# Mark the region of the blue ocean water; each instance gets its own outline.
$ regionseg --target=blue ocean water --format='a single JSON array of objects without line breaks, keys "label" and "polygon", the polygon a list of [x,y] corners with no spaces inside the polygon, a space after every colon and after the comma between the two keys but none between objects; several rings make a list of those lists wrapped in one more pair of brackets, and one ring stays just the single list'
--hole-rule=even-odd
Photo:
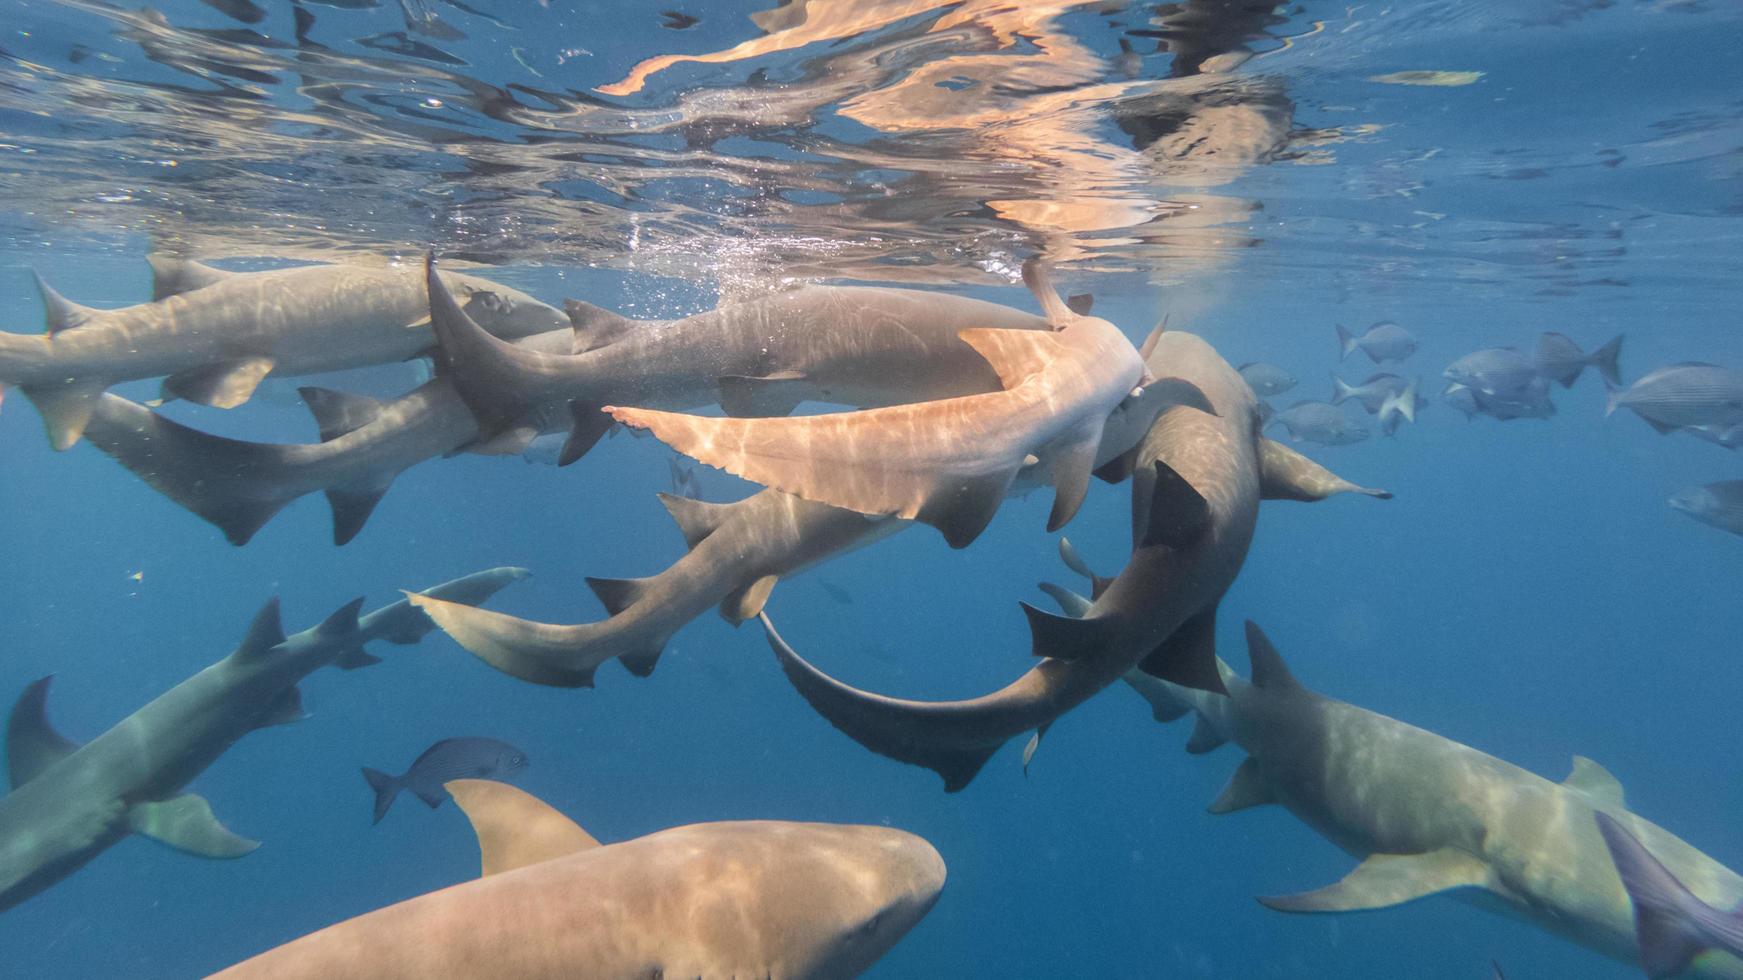
[{"label": "blue ocean water", "polygon": [[[476,271],[554,303],[569,295],[644,317],[678,316],[780,275],[921,284],[1034,309],[1012,271],[1031,251],[1058,256],[1057,278],[1137,340],[1165,313],[1236,362],[1269,360],[1302,380],[1279,406],[1371,373],[1361,354],[1340,365],[1333,327],[1395,320],[1422,341],[1403,369],[1433,394],[1443,365],[1472,350],[1564,331],[1586,350],[1622,332],[1624,380],[1677,360],[1743,365],[1735,308],[1743,179],[1741,16],[1727,3],[1423,3],[1403,10],[1310,3],[1267,10],[1233,47],[1258,55],[1233,71],[1280,89],[1288,117],[1275,147],[1182,180],[1072,168],[1133,145],[1100,78],[1012,87],[1028,98],[1084,90],[1056,115],[973,122],[1014,152],[976,154],[941,124],[874,125],[845,106],[938,55],[927,44],[983,44],[974,23],[939,42],[925,13],[745,62],[692,65],[615,102],[589,93],[655,53],[719,51],[759,36],[756,2],[691,4],[698,27],[674,32],[641,5],[553,1],[488,19],[442,4],[427,8],[471,35],[455,43],[407,35],[400,10],[264,4],[256,25],[193,1],[164,6],[165,28],[116,6],[14,2],[0,46],[0,328],[34,333],[41,318],[32,269],[68,297],[100,308],[148,300],[147,250],[171,245],[238,262],[418,254],[426,247],[500,266]],[[946,795],[933,774],[869,754],[815,715],[785,681],[757,628],[705,616],[679,633],[650,679],[606,666],[594,691],[536,688],[492,671],[438,632],[365,671],[320,671],[303,684],[307,721],[250,734],[192,784],[230,828],[265,844],[242,861],[202,861],[134,837],[0,918],[6,976],[199,976],[332,922],[470,877],[477,851],[461,813],[404,799],[374,828],[361,765],[397,772],[440,737],[487,734],[526,749],[532,765],[515,780],[608,842],[695,821],[760,817],[891,824],[928,838],[951,869],[939,906],[869,974],[882,977],[1489,977],[1631,977],[1637,969],[1447,897],[1349,916],[1283,916],[1252,897],[1329,885],[1355,862],[1276,806],[1216,818],[1204,812],[1241,754],[1185,755],[1188,721],[1159,726],[1131,691],[1111,688],[1056,724],[1025,774],[1014,742],[962,793]],[[1678,489],[1739,475],[1732,451],[1605,412],[1602,385],[1588,373],[1545,420],[1468,420],[1438,402],[1393,438],[1302,450],[1344,476],[1397,496],[1266,503],[1243,574],[1221,604],[1218,650],[1244,670],[1243,619],[1263,625],[1304,684],[1561,780],[1574,753],[1602,761],[1626,786],[1630,806],[1734,869],[1743,866],[1736,733],[1737,540],[1665,506]],[[7,616],[0,696],[53,673],[50,716],[69,737],[90,738],[231,649],[266,598],[281,596],[287,629],[308,627],[359,593],[371,608],[465,572],[508,563],[533,570],[492,606],[551,623],[603,617],[581,576],[650,576],[684,552],[653,492],[669,488],[669,450],[620,433],[569,468],[462,454],[403,474],[355,543],[334,549],[324,504],[299,500],[241,549],[86,445],[53,453],[29,404],[15,395],[0,412],[0,590]],[[989,692],[1029,667],[1029,633],[1014,600],[1040,601],[1036,581],[1066,581],[1040,492],[1007,503],[983,537],[961,552],[918,527],[776,587],[768,612],[797,650],[851,684],[893,695],[942,700]],[[701,115],[642,140],[600,106],[687,107],[712,91],[758,92],[760,107],[830,76],[825,54],[876,49],[881,76],[827,97],[804,122]],[[1147,53],[1158,5],[1059,4],[1047,23],[1108,61],[1123,35],[1146,45],[1140,78],[1167,79],[1182,53]],[[379,72],[327,102],[318,79],[244,75],[238,47],[268,60],[294,49],[293,8],[315,18],[305,34]],[[292,397],[269,392],[236,412],[168,406],[174,417],[229,436],[313,442],[314,429]],[[1129,553],[1128,490],[1098,483],[1066,533],[1098,570],[1112,575]],[[1467,85],[1392,85],[1370,78],[1404,70],[1482,72]],[[492,81],[508,95],[453,100],[454,75]],[[709,499],[736,500],[752,486],[703,469]],[[410,387],[404,367],[370,373],[368,385]],[[1101,208],[1083,220],[1009,202]],[[355,41],[400,33],[397,52]],[[452,66],[410,42],[454,51]]]}]

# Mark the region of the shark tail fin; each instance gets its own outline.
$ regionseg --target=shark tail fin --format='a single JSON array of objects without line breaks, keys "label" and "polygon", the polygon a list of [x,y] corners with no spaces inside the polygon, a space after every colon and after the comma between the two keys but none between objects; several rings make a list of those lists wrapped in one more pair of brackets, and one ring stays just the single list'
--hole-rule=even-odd
[{"label": "shark tail fin", "polygon": [[194,430],[117,395],[100,395],[85,434],[89,441],[163,495],[222,530],[230,544],[243,545],[284,506],[308,491],[288,487],[288,447],[229,439]]},{"label": "shark tail fin", "polygon": [[1725,913],[1711,908],[1697,898],[1615,818],[1598,811],[1595,819],[1634,909],[1637,942],[1641,964],[1649,977],[1658,978],[1682,974],[1698,954],[1715,944],[1707,936],[1709,924],[1714,923],[1735,938],[1743,938],[1743,924],[1736,913]]},{"label": "shark tail fin", "polygon": [[768,642],[792,685],[830,724],[871,751],[894,760],[931,769],[943,779],[945,792],[956,792],[966,787],[1003,743],[1004,739],[983,740],[950,731],[930,703],[892,699],[856,689],[824,674],[800,657],[780,636],[765,613],[759,617]]},{"label": "shark tail fin", "polygon": [[402,788],[398,779],[386,773],[367,767],[362,767],[361,772],[374,794],[372,824],[379,824],[392,805]]},{"label": "shark tail fin", "polygon": [[407,593],[408,602],[424,612],[459,645],[497,670],[531,683],[560,687],[592,687],[598,659],[590,655],[590,643],[594,638],[594,625],[564,626],[535,622],[428,595]]},{"label": "shark tail fin", "polygon": [[1346,359],[1359,348],[1358,339],[1340,324],[1336,324],[1336,334],[1340,349],[1340,362]]},{"label": "shark tail fin", "polygon": [[1624,337],[1619,334],[1593,352],[1589,358],[1589,362],[1599,373],[1607,388],[1616,389],[1621,387],[1619,368],[1619,355]]},{"label": "shark tail fin", "polygon": [[426,277],[432,328],[437,344],[434,359],[439,377],[447,378],[478,420],[482,444],[518,424],[536,407],[534,397],[526,393],[526,361],[538,357],[492,335],[467,315],[442,281],[432,252],[426,259]]},{"label": "shark tail fin", "polygon": [[[361,617],[360,626],[367,640],[381,640],[398,645],[414,645],[437,626],[430,617],[403,598]],[[499,567],[478,572],[423,590],[421,594],[436,599],[471,606],[480,605],[508,585],[530,576],[528,569],[515,567]]]}]

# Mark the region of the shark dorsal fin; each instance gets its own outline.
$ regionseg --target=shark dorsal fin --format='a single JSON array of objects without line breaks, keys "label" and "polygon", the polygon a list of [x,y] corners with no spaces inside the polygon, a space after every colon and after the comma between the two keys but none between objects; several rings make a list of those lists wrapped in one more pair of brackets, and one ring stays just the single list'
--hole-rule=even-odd
[{"label": "shark dorsal fin", "polygon": [[317,636],[328,641],[344,638],[358,633],[360,628],[359,615],[365,597],[359,596],[342,606],[319,624],[314,631]]},{"label": "shark dorsal fin", "polygon": [[51,335],[80,326],[102,311],[72,302],[50,287],[40,274],[35,274],[35,280],[45,311],[45,330]]},{"label": "shark dorsal fin", "polygon": [[1603,766],[1588,758],[1575,755],[1570,775],[1561,784],[1580,792],[1600,803],[1622,809],[1626,807],[1624,790],[1619,780]]},{"label": "shark dorsal fin", "polygon": [[1027,379],[1044,371],[1059,352],[1059,342],[1048,333],[1043,331],[978,328],[969,328],[958,331],[958,337],[984,358],[997,374],[1004,389],[1010,391]]},{"label": "shark dorsal fin", "polygon": [[215,268],[197,261],[176,258],[155,252],[145,257],[153,272],[152,301],[156,301],[216,284],[236,274]]},{"label": "shark dorsal fin", "polygon": [[657,496],[681,531],[689,549],[693,549],[716,530],[730,516],[732,509],[731,505],[713,503],[661,492]]},{"label": "shark dorsal fin", "polygon": [[1023,281],[1042,308],[1045,317],[1056,331],[1060,329],[1079,316],[1059,294],[1053,283],[1049,269],[1039,257],[1026,260],[1022,270]]},{"label": "shark dorsal fin", "polygon": [[244,659],[265,654],[275,647],[285,642],[286,638],[282,628],[279,599],[275,596],[267,601],[256,615],[240,645],[230,656],[234,659]]},{"label": "shark dorsal fin", "polygon": [[1245,624],[1251,667],[1252,682],[1254,687],[1262,690],[1277,691],[1300,690],[1301,686],[1291,673],[1277,651],[1257,624],[1249,620]]},{"label": "shark dorsal fin", "polygon": [[298,392],[314,417],[318,427],[320,440],[325,443],[356,430],[377,420],[385,407],[382,402],[374,398],[312,386],[300,387]]},{"label": "shark dorsal fin", "polygon": [[6,750],[11,788],[15,789],[27,782],[49,766],[76,751],[80,746],[56,732],[46,717],[46,697],[52,679],[52,675],[39,679],[26,687],[15,703],[8,722],[6,738]]},{"label": "shark dorsal fin", "polygon": [[598,841],[567,817],[534,796],[508,784],[486,780],[457,779],[443,785],[470,821],[476,834],[481,856],[481,877],[544,862],[601,846]]}]

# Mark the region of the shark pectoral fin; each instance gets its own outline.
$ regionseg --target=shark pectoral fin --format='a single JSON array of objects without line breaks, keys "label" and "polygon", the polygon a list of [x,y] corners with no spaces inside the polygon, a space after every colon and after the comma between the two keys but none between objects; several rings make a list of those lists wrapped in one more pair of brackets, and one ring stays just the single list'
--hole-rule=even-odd
[{"label": "shark pectoral fin", "polygon": [[1344,492],[1364,494],[1381,499],[1391,499],[1393,495],[1388,491],[1361,487],[1339,477],[1323,466],[1292,449],[1271,439],[1262,437],[1258,440],[1262,499],[1313,502]]},{"label": "shark pectoral fin", "polygon": [[558,466],[567,466],[578,460],[591,450],[606,433],[610,431],[616,420],[602,411],[599,403],[575,400],[568,403],[573,423],[569,434],[560,450],[557,461]]},{"label": "shark pectoral fin", "polygon": [[248,401],[260,383],[273,369],[275,362],[272,358],[256,356],[233,359],[189,369],[166,377],[162,383],[162,396],[167,399],[174,397],[218,408],[234,408]]},{"label": "shark pectoral fin", "polygon": [[782,371],[763,376],[726,375],[717,379],[720,406],[727,415],[740,418],[779,417],[790,415],[800,403],[815,396],[817,392],[801,371]]},{"label": "shark pectoral fin", "polygon": [[535,864],[599,847],[599,842],[571,820],[531,794],[505,783],[475,779],[456,779],[443,785],[473,825],[481,855],[481,877]]},{"label": "shark pectoral fin", "polygon": [[381,401],[370,397],[311,386],[296,389],[316,421],[320,440],[324,443],[361,428],[377,420],[381,415],[384,405]]},{"label": "shark pectoral fin", "polygon": [[1286,912],[1347,912],[1386,908],[1460,887],[1488,887],[1492,872],[1487,864],[1465,852],[1451,848],[1444,849],[1420,854],[1377,854],[1368,858],[1337,883],[1318,890],[1291,895],[1261,897],[1257,900],[1268,908]]},{"label": "shark pectoral fin", "polygon": [[1221,815],[1248,808],[1277,802],[1270,786],[1265,780],[1256,759],[1250,756],[1242,762],[1223,789],[1207,809],[1210,814]]},{"label": "shark pectoral fin", "polygon": [[[1165,462],[1158,459],[1153,466],[1154,484],[1150,489],[1144,533],[1137,543],[1140,548],[1161,545],[1178,548],[1191,544],[1203,534],[1210,522],[1209,506],[1205,498]],[[1134,483],[1134,495],[1140,491]],[[1135,517],[1137,500],[1134,496]]]},{"label": "shark pectoral fin", "polygon": [[760,614],[779,579],[777,575],[765,575],[735,590],[722,600],[719,607],[720,615],[729,622],[735,625]]},{"label": "shark pectoral fin", "polygon": [[1588,758],[1575,755],[1573,759],[1573,766],[1569,776],[1561,784],[1583,793],[1598,803],[1618,809],[1626,809],[1625,793],[1620,781],[1603,766]]},{"label": "shark pectoral fin", "polygon": [[662,492],[656,495],[681,531],[688,548],[693,549],[716,530],[733,512],[732,505],[712,503]]},{"label": "shark pectoral fin", "polygon": [[46,697],[52,679],[51,675],[39,679],[26,687],[15,703],[8,721],[5,746],[11,788],[16,789],[56,762],[76,751],[80,746],[58,733],[46,718]]},{"label": "shark pectoral fin", "polygon": [[1153,651],[1140,662],[1139,667],[1146,674],[1186,687],[1226,694],[1218,669],[1215,644],[1216,606],[1212,605],[1186,619]]},{"label": "shark pectoral fin", "polygon": [[958,331],[958,338],[972,348],[986,360],[998,376],[1005,391],[1014,389],[1025,380],[1044,371],[1061,352],[1061,343],[1046,331],[986,328],[968,328]]},{"label": "shark pectoral fin", "polygon": [[260,843],[236,835],[223,826],[215,817],[208,802],[197,794],[186,794],[168,800],[134,804],[127,813],[129,827],[134,833],[154,839],[184,852],[198,856],[222,859],[238,858],[255,850]]},{"label": "shark pectoral fin", "polygon": [[325,495],[331,508],[333,527],[333,543],[342,547],[357,536],[397,476],[398,472],[376,475],[367,480],[327,489]]},{"label": "shark pectoral fin", "polygon": [[1051,453],[1051,475],[1055,490],[1055,497],[1047,527],[1048,532],[1057,531],[1074,517],[1086,496],[1090,477],[1104,426],[1099,419],[1058,440]]},{"label": "shark pectoral fin", "polygon": [[274,698],[255,724],[256,729],[298,722],[308,717],[303,708],[300,689],[294,685],[284,689]]},{"label": "shark pectoral fin", "polygon": [[47,434],[54,449],[64,451],[79,442],[107,386],[104,381],[71,382],[28,386],[20,389],[42,415]]},{"label": "shark pectoral fin", "polygon": [[146,255],[146,260],[153,271],[152,296],[153,302],[199,289],[221,282],[237,274],[215,268],[197,261],[181,259],[156,253]]}]

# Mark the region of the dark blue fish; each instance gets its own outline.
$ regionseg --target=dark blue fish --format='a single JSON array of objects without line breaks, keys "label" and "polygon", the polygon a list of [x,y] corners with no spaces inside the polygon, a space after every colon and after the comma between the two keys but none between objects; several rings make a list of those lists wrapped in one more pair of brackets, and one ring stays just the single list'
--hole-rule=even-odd
[{"label": "dark blue fish", "polygon": [[375,793],[373,822],[379,823],[401,790],[409,790],[433,809],[449,797],[443,783],[462,778],[499,778],[524,768],[528,761],[524,752],[505,742],[484,737],[462,737],[438,741],[417,758],[404,774],[396,777],[367,767],[362,768],[363,775]]}]

